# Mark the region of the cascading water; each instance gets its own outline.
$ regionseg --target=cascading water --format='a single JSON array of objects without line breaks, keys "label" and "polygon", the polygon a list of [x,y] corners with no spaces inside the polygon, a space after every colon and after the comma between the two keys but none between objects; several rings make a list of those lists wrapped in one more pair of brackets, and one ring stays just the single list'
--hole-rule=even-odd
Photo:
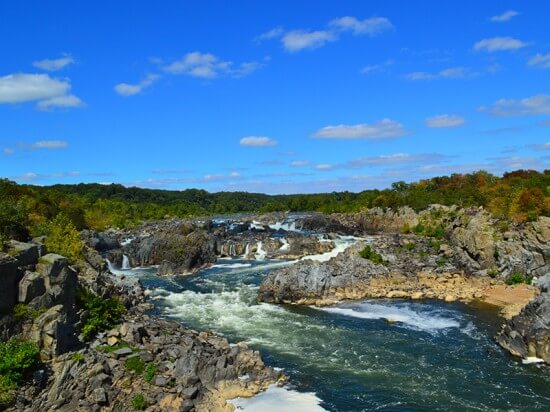
[{"label": "cascading water", "polygon": [[243,256],[244,258],[248,258],[249,255],[250,243],[247,243],[245,249],[244,255]]},{"label": "cascading water", "polygon": [[262,241],[258,241],[257,246],[257,250],[255,256],[256,260],[260,260],[260,261],[265,259],[267,254],[266,251],[263,250],[263,243]]},{"label": "cascading water", "polygon": [[127,255],[123,255],[122,260],[122,265],[121,269],[123,270],[127,270],[131,269],[130,262],[129,264],[129,259]]}]

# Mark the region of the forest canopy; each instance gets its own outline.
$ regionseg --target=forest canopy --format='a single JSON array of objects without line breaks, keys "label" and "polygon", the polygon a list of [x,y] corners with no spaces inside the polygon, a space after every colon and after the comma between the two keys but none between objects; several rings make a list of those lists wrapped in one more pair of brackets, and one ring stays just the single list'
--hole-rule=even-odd
[{"label": "forest canopy", "polygon": [[174,217],[184,218],[196,216],[226,214],[243,212],[314,211],[325,213],[357,211],[368,208],[409,206],[419,211],[431,204],[456,205],[462,207],[483,206],[499,218],[520,223],[550,215],[550,171],[517,170],[505,174],[501,177],[482,171],[469,174],[456,174],[408,183],[402,181],[392,184],[391,188],[382,190],[367,190],[360,192],[338,192],[314,194],[274,195],[240,192],[226,192],[210,193],[204,190],[190,189],[179,191],[147,189],[119,185],[85,184],[44,186],[20,185],[5,179],[0,179],[0,240],[11,238],[22,239],[32,236],[49,234],[61,220],[77,230],[88,229],[103,230],[109,227],[132,227],[146,220]]}]

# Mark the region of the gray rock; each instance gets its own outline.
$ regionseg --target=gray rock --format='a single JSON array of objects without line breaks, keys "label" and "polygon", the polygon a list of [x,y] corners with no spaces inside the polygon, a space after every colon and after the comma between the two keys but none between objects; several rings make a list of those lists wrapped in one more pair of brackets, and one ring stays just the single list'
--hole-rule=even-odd
[{"label": "gray rock", "polygon": [[132,349],[128,347],[124,347],[116,350],[112,352],[112,355],[118,359],[124,357],[125,357],[133,353],[133,351]]},{"label": "gray rock", "polygon": [[31,243],[27,243],[11,240],[9,243],[10,254],[15,257],[18,263],[18,266],[22,267],[35,265],[38,261],[39,257],[39,247],[35,244]]},{"label": "gray rock", "polygon": [[99,404],[106,404],[107,402],[107,394],[105,390],[106,389],[100,388],[95,389],[92,393],[92,397],[95,402]]},{"label": "gray rock", "polygon": [[31,272],[27,271],[22,279],[19,284],[19,296],[18,301],[24,303],[29,303],[34,299],[46,293],[45,278],[40,274],[35,272]]},{"label": "gray rock", "polygon": [[17,301],[18,293],[18,285],[21,275],[17,268],[17,260],[10,255],[0,252],[0,280],[2,287],[0,287],[0,311],[10,311]]}]

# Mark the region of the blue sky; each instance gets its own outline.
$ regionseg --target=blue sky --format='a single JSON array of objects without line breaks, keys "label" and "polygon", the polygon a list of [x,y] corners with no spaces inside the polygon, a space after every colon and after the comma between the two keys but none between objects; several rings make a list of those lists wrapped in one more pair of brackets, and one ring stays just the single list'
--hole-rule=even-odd
[{"label": "blue sky", "polygon": [[392,182],[483,169],[497,174],[520,167],[542,170],[550,164],[550,4],[546,1],[385,1],[251,1],[73,2],[66,1],[2,2],[0,6],[0,35],[4,42],[4,58],[0,63],[0,175],[22,183],[41,184],[91,182],[115,182],[130,186],[175,189],[198,187],[211,191],[238,190],[272,193],[302,193],[387,187]]}]

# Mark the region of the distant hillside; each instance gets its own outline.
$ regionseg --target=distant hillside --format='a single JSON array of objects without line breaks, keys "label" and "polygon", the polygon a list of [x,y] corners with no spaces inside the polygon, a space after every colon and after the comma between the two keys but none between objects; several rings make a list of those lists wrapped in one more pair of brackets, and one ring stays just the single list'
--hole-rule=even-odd
[{"label": "distant hillside", "polygon": [[366,190],[358,193],[344,192],[300,195],[271,195],[241,192],[226,192],[210,193],[204,190],[192,189],[177,191],[146,189],[133,187],[127,188],[118,184],[107,185],[95,184],[57,185],[46,187],[17,184],[8,180],[0,180],[0,237],[24,237],[46,233],[48,223],[61,213],[79,229],[89,228],[100,230],[113,226],[120,227],[136,225],[144,220],[244,212],[296,211],[351,212],[376,206],[391,207],[407,205],[417,210],[422,209],[433,203],[466,207],[473,206],[483,206],[500,218],[521,222],[534,219],[541,215],[550,216],[550,170],[540,171],[520,170],[507,173],[500,177],[481,171],[469,174],[459,174],[422,180],[414,183],[395,182],[389,190]]}]

